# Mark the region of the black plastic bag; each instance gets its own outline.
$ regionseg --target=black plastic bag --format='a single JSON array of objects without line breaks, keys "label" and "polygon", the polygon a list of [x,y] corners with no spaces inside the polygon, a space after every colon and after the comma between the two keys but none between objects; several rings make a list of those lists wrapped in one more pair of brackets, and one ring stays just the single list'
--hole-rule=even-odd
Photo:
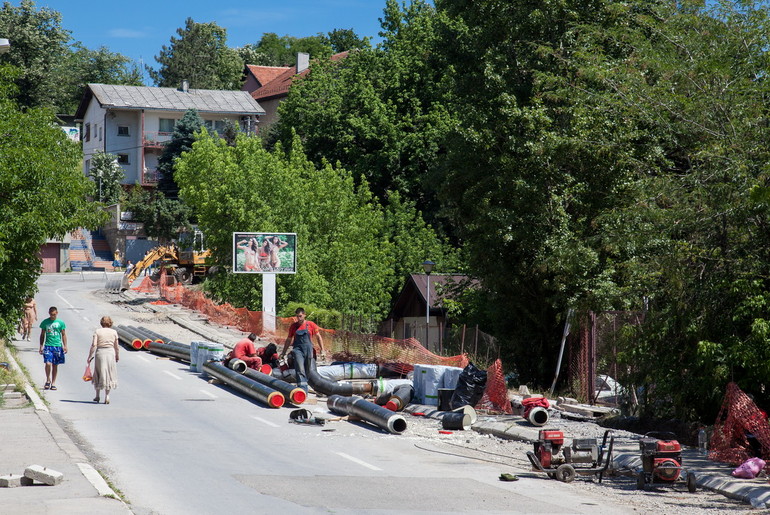
[{"label": "black plastic bag", "polygon": [[487,372],[476,367],[473,363],[469,363],[463,370],[458,378],[458,382],[451,399],[450,405],[453,410],[466,405],[474,407],[479,402],[483,395],[486,386],[487,378]]}]

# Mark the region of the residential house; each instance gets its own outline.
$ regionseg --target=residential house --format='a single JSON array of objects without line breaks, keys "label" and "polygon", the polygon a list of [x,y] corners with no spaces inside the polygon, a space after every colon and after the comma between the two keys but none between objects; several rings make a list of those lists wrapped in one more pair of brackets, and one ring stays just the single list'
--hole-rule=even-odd
[{"label": "residential house", "polygon": [[84,157],[84,173],[89,176],[91,155],[100,150],[116,155],[125,175],[124,184],[140,184],[144,186],[156,186],[158,179],[157,164],[165,143],[171,139],[175,124],[189,108],[196,109],[208,128],[220,132],[224,130],[227,121],[231,122],[243,132],[256,134],[258,119],[266,113],[261,106],[245,91],[189,89],[185,80],[179,89],[154,87],[99,84],[88,84],[75,116],[76,120],[82,124],[82,137]]},{"label": "residential house", "polygon": [[[247,65],[245,72],[246,78],[242,90],[250,92],[252,98],[257,101],[265,109],[265,114],[260,120],[259,130],[263,131],[278,120],[278,106],[288,95],[289,90],[294,81],[307,75],[309,71],[310,54],[298,52],[296,65],[288,68]],[[348,56],[349,50],[331,56],[331,61],[339,61]]]}]

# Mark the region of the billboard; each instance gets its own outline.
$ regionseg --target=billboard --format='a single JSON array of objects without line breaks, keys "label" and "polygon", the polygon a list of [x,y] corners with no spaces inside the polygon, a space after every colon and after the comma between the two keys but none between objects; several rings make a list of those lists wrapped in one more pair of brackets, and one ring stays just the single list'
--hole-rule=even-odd
[{"label": "billboard", "polygon": [[291,274],[296,273],[296,233],[275,233],[233,232],[233,265],[232,269],[234,273],[278,273]]}]

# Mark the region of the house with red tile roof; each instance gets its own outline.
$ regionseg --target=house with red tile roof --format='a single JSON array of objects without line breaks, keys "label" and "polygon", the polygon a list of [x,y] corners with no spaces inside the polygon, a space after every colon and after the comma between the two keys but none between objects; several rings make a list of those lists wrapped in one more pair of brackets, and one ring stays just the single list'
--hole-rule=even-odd
[{"label": "house with red tile roof", "polygon": [[[246,65],[246,80],[241,90],[249,92],[254,100],[265,110],[265,114],[259,118],[259,130],[264,131],[277,120],[277,111],[279,103],[287,97],[289,89],[295,80],[305,76],[309,73],[310,55],[306,53],[297,53],[297,65],[288,68]],[[349,50],[330,56],[331,61],[339,61],[348,56]]]}]

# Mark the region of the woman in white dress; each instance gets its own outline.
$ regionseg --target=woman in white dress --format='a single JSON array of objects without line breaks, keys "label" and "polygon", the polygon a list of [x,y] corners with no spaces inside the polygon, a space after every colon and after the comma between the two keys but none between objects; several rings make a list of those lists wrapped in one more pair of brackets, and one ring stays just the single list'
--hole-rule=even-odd
[{"label": "woman in white dress", "polygon": [[100,402],[100,390],[105,390],[104,404],[110,404],[110,391],[118,387],[116,364],[119,360],[119,347],[118,334],[112,327],[111,317],[103,316],[100,322],[102,327],[96,330],[93,336],[88,358],[88,363],[94,362],[92,374],[92,380],[96,393],[94,402]]}]

